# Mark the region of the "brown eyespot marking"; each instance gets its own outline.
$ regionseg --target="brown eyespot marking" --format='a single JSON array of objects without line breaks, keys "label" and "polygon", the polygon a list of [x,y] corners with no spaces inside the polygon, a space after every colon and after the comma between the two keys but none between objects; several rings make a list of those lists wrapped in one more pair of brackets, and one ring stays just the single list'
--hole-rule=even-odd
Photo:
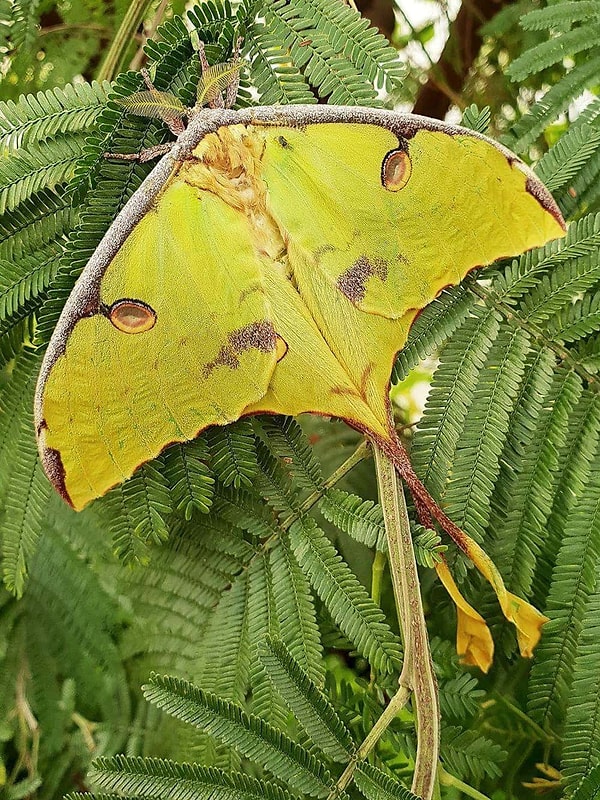
[{"label": "brown eyespot marking", "polygon": [[119,330],[125,333],[136,334],[148,331],[155,325],[157,317],[156,312],[148,305],[139,300],[125,299],[114,302],[107,310],[106,315],[111,323]]},{"label": "brown eyespot marking", "polygon": [[386,155],[382,163],[381,177],[382,185],[390,191],[398,191],[406,186],[411,175],[412,167],[409,155],[405,150],[393,150]]}]

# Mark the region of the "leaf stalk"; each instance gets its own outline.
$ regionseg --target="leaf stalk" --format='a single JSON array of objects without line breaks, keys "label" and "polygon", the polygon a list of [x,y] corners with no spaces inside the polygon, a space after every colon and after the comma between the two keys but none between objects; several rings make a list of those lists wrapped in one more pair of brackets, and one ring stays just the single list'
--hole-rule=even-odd
[{"label": "leaf stalk", "polygon": [[396,604],[403,632],[405,655],[402,671],[399,680],[400,686],[412,689],[416,714],[417,732],[417,754],[412,786],[412,792],[426,800],[430,800],[434,792],[439,753],[439,737],[440,715],[437,683],[434,673],[421,597],[419,581],[403,488],[392,461],[377,444],[373,441],[378,487],[388,541],[389,563]]}]

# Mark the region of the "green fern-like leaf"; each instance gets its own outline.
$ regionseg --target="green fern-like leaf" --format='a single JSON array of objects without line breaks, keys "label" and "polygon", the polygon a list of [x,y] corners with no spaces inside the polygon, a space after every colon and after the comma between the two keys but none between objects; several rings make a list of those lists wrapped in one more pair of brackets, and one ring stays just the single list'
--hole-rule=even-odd
[{"label": "green fern-like leaf", "polygon": [[289,707],[295,718],[306,732],[312,742],[331,758],[338,761],[347,761],[354,750],[354,745],[347,729],[325,696],[310,679],[280,639],[268,637],[259,648],[259,657],[267,672],[270,679]]},{"label": "green fern-like leaf", "polygon": [[258,466],[255,453],[255,441],[251,423],[247,420],[240,420],[232,425],[212,428],[206,433],[206,438],[211,454],[211,466],[218,479],[226,486],[233,486],[237,488],[243,486],[250,487],[258,472]]},{"label": "green fern-like leaf", "polygon": [[463,673],[440,684],[440,704],[444,718],[449,717],[462,721],[474,715],[486,694],[484,690],[478,688],[478,682],[475,677],[467,673]]},{"label": "green fern-like leaf", "polygon": [[38,355],[26,348],[20,353],[9,383],[3,388],[0,404],[0,466],[5,508],[5,518],[3,528],[3,564],[4,578],[8,589],[20,596],[24,589],[29,559],[34,553],[45,522],[45,507],[49,493],[49,485],[40,466],[34,437],[33,414],[33,395],[35,380],[40,361]]},{"label": "green fern-like leaf", "polygon": [[[117,756],[113,758],[100,758],[94,762],[91,775],[94,782],[102,788],[118,792],[118,797],[123,797],[122,792],[132,793],[136,797],[171,798],[176,797],[180,800],[286,800],[292,796],[276,785],[238,772],[225,772],[214,767],[205,767],[195,764],[182,764],[155,758]],[[96,800],[100,800],[101,795],[94,795]]]},{"label": "green fern-like leaf", "polygon": [[260,719],[246,714],[241,707],[202,690],[182,680],[166,677],[152,676],[150,683],[143,688],[145,698],[173,716],[202,729],[238,750],[243,755],[261,765],[282,780],[289,783],[294,789],[318,796],[327,794],[330,777],[325,767],[312,756],[281,733]]},{"label": "green fern-like leaf", "polygon": [[564,307],[553,317],[548,322],[547,329],[558,339],[564,342],[574,342],[596,332],[600,329],[600,291],[593,294],[586,294],[568,306]]},{"label": "green fern-like leaf", "polygon": [[223,594],[210,619],[203,646],[204,656],[201,674],[203,686],[223,697],[241,702],[245,699],[250,680],[253,654],[249,637],[249,612],[248,599],[249,589],[248,572],[244,569],[232,582],[231,588]]},{"label": "green fern-like leaf", "polygon": [[4,577],[7,588],[19,596],[23,593],[27,571],[28,561],[35,551],[44,526],[45,511],[50,493],[50,486],[41,467],[32,433],[33,427],[33,414],[23,414],[21,436],[13,454],[12,475],[7,487],[5,501],[6,518],[3,527],[3,561]]},{"label": "green fern-like leaf", "polygon": [[[469,414],[461,432],[451,478],[445,493],[446,508],[451,518],[465,528],[466,532],[479,541],[483,541],[489,521],[488,510],[493,489],[499,473],[501,455],[505,438],[510,424],[510,410],[518,392],[524,369],[524,360],[529,348],[529,336],[519,328],[513,331],[502,331],[495,340],[478,380],[477,388],[470,402]],[[447,414],[452,415],[453,411],[448,409]]]},{"label": "green fern-like leaf", "polygon": [[[579,780],[588,774],[594,765],[600,764],[600,677],[596,668],[600,633],[600,568],[597,567],[595,591],[590,596],[585,607],[583,628],[573,670],[573,678],[569,693],[564,737],[565,745],[562,755],[561,770],[567,781],[567,789],[574,788]],[[597,781],[595,791],[600,794],[600,766],[596,766]]]},{"label": "green fern-like leaf", "polygon": [[248,635],[252,654],[249,677],[252,696],[250,708],[252,714],[269,722],[279,730],[285,730],[288,716],[287,708],[268,677],[261,661],[257,656],[258,643],[266,636],[280,637],[280,621],[276,612],[273,591],[272,575],[269,566],[268,554],[260,553],[253,559],[248,568]]},{"label": "green fern-like leaf", "polygon": [[135,534],[144,541],[159,543],[168,538],[169,532],[165,519],[172,511],[172,499],[169,492],[167,482],[154,464],[148,463],[139,469],[135,476],[123,484],[122,489],[125,503],[130,507],[134,516]]},{"label": "green fern-like leaf", "polygon": [[551,192],[562,188],[573,178],[598,150],[600,146],[600,130],[584,124],[570,129],[544,157],[536,164],[536,173]]},{"label": "green fern-like leaf", "polygon": [[600,764],[597,764],[580,782],[572,796],[574,800],[596,800],[596,799],[600,793]]},{"label": "green fern-like leaf", "polygon": [[554,121],[568,106],[574,98],[579,96],[584,90],[596,82],[600,64],[600,57],[591,55],[580,63],[575,65],[565,77],[553,85],[531,108],[528,113],[515,124],[513,131],[515,138],[509,142],[511,149],[518,153],[524,153],[550,123]]},{"label": "green fern-like leaf", "polygon": [[0,145],[11,149],[23,147],[46,140],[91,129],[107,100],[110,89],[110,83],[100,84],[96,82],[90,84],[81,82],[31,95],[22,95],[17,102],[10,101],[0,104]]},{"label": "green fern-like leaf", "polygon": [[528,480],[517,479],[511,489],[511,494],[502,524],[497,527],[498,547],[494,554],[510,590],[522,596],[531,596],[534,583],[536,560],[545,548],[546,526],[552,507],[552,502],[557,486],[559,451],[565,440],[569,416],[579,399],[580,383],[572,373],[556,373],[551,388],[542,405],[540,397],[537,401],[543,407],[520,466]]},{"label": "green fern-like leaf", "polygon": [[599,461],[597,456],[586,490],[567,520],[560,549],[557,556],[545,612],[551,619],[546,628],[545,635],[538,649],[538,659],[532,671],[529,693],[529,714],[541,724],[560,727],[569,701],[577,645],[584,623],[585,609],[596,584],[596,566],[600,558],[600,482]]},{"label": "green fern-like leaf", "polygon": [[418,564],[424,567],[431,568],[442,561],[442,554],[447,551],[448,547],[441,543],[441,539],[439,535],[436,531],[420,525],[415,525],[413,531],[413,545],[416,559]]},{"label": "green fern-like leaf", "polygon": [[384,36],[371,27],[368,21],[348,5],[335,3],[330,0],[294,0],[302,10],[304,16],[310,14],[318,29],[324,31],[333,49],[337,52],[341,51],[361,74],[377,88],[385,88],[388,92],[400,84],[405,74],[405,69],[399,60],[397,52],[390,46]]},{"label": "green fern-like leaf", "polygon": [[464,283],[449,291],[445,290],[432,303],[425,307],[411,327],[406,345],[399,353],[392,376],[395,383],[405,379],[412,369],[421,361],[435,353],[439,346],[447,340],[460,325],[468,315],[471,307],[474,303],[474,299]]},{"label": "green fern-like leaf", "polygon": [[368,800],[414,800],[415,796],[405,787],[389,774],[384,772],[374,765],[364,762],[358,767],[355,777],[355,781],[358,787]]},{"label": "green fern-like leaf", "polygon": [[550,29],[556,26],[566,27],[575,22],[579,22],[590,19],[596,19],[600,18],[600,12],[596,3],[588,0],[572,0],[532,11],[523,16],[520,21],[521,26],[526,30],[541,30]]},{"label": "green fern-like leaf", "polygon": [[442,352],[440,365],[434,375],[431,392],[415,438],[415,449],[413,459],[415,468],[434,496],[441,497],[459,443],[468,410],[472,403],[479,376],[499,329],[499,321],[496,313],[488,309],[474,308],[469,319],[462,325]]},{"label": "green fern-like leaf", "polygon": [[62,243],[58,240],[42,246],[36,251],[20,258],[0,262],[0,332],[6,331],[38,309],[46,298],[48,289],[57,273],[63,249]]},{"label": "green fern-like leaf", "polygon": [[173,511],[172,499],[167,481],[154,463],[147,463],[140,468],[133,477],[111,491],[106,499],[102,500],[102,507],[107,517],[113,537],[115,551],[125,563],[145,562],[148,557],[148,545],[163,542],[169,537],[169,527],[166,519]]},{"label": "green fern-like leaf", "polygon": [[285,467],[284,462],[273,454],[263,442],[259,440],[256,447],[256,452],[259,468],[259,472],[255,484],[255,491],[261,495],[278,515],[294,518],[298,513],[298,497],[289,473]]},{"label": "green fern-like leaf", "polygon": [[299,566],[291,551],[287,537],[282,537],[279,546],[272,548],[269,554],[269,567],[271,575],[273,599],[276,613],[280,624],[281,637],[295,659],[316,685],[322,687],[324,679],[324,667],[315,607],[309,584],[305,574]]},{"label": "green fern-like leaf", "polygon": [[8,211],[13,211],[33,194],[48,188],[53,189],[73,177],[76,165],[82,155],[85,142],[85,137],[79,133],[72,136],[40,143],[30,150],[23,149],[12,155],[11,159],[0,163],[0,215]]},{"label": "green fern-like leaf", "polygon": [[299,486],[312,491],[319,491],[322,487],[322,477],[320,465],[314,455],[311,447],[299,424],[291,417],[276,417],[262,417],[260,425],[266,436],[267,444],[272,453],[282,460],[286,470],[291,474]]},{"label": "green fern-like leaf", "polygon": [[[254,554],[254,549],[231,527],[216,518],[203,515],[189,525],[181,521],[173,526],[169,541],[158,547],[146,548],[148,564],[124,570],[120,564],[115,570],[115,578],[123,595],[130,598],[133,620],[121,638],[121,654],[135,669],[134,684],[145,680],[150,668],[196,677],[201,676],[197,656],[205,646],[207,631],[215,613],[215,607]],[[231,619],[231,628],[235,629],[235,620]]]},{"label": "green fern-like leaf", "polygon": [[515,60],[507,69],[508,76],[516,81],[523,80],[534,72],[538,72],[560,61],[567,55],[574,55],[584,50],[592,48],[600,35],[600,22],[592,22],[586,25],[571,30],[529,49]]},{"label": "green fern-like leaf", "polygon": [[328,27],[319,22],[322,16],[306,14],[304,0],[294,0],[293,4],[285,0],[276,0],[264,8],[266,26],[268,31],[288,48],[292,62],[303,71],[304,76],[318,92],[321,97],[326,97],[329,103],[347,105],[378,105],[375,88],[365,80],[349,59],[339,55],[332,48],[328,34]]},{"label": "green fern-like leaf", "polygon": [[0,366],[4,367],[14,360],[22,351],[25,344],[30,344],[33,339],[34,333],[34,320],[32,316],[26,318],[12,326],[0,336]]},{"label": "green fern-like leaf", "polygon": [[214,479],[207,465],[208,455],[208,449],[206,443],[203,439],[198,439],[185,445],[179,444],[170,447],[163,453],[163,475],[169,485],[174,507],[183,512],[186,519],[191,519],[194,508],[205,514],[212,507]]},{"label": "green fern-like leaf", "polygon": [[301,567],[306,571],[314,588],[323,601],[332,617],[341,630],[355,645],[359,651],[370,661],[374,668],[383,672],[391,672],[398,669],[400,657],[399,643],[387,626],[384,616],[337,553],[334,548],[313,520],[303,519],[293,524],[290,531],[293,550]]},{"label": "green fern-like leaf", "polygon": [[270,33],[266,27],[264,21],[258,20],[251,26],[250,32],[251,36],[250,41],[251,74],[252,80],[259,94],[261,105],[301,103],[305,104],[316,103],[317,99],[311,89],[300,70],[290,61],[288,52],[282,46],[278,38]]},{"label": "green fern-like leaf", "polygon": [[375,548],[383,552],[387,550],[387,542],[382,510],[379,505],[370,500],[364,500],[360,497],[334,488],[327,490],[320,501],[319,507],[325,518],[341,530],[347,533],[359,542],[370,548]]},{"label": "green fern-like leaf", "polygon": [[480,110],[475,104],[473,104],[464,110],[461,122],[462,126],[483,134],[485,134],[489,127],[491,119],[491,111],[489,105]]},{"label": "green fern-like leaf", "polygon": [[441,757],[449,772],[465,780],[471,780],[480,781],[486,776],[497,779],[501,774],[501,766],[506,758],[506,752],[497,744],[484,737],[477,731],[464,731],[457,727],[452,726],[442,728],[441,745]]},{"label": "green fern-like leaf", "polygon": [[561,545],[568,519],[575,509],[579,497],[583,496],[588,485],[600,438],[600,397],[586,392],[581,399],[568,413],[568,424],[564,445],[559,457],[562,473],[555,495],[551,513],[548,519],[544,544],[536,570],[535,583],[537,587],[536,597],[541,604],[545,604],[557,553]]},{"label": "green fern-like leaf", "polygon": [[29,197],[13,213],[6,213],[0,217],[0,261],[7,261],[11,259],[20,259],[39,251],[42,246],[51,246],[71,231],[77,220],[77,211],[73,207],[72,199],[66,186],[57,186],[56,191],[44,190]]}]

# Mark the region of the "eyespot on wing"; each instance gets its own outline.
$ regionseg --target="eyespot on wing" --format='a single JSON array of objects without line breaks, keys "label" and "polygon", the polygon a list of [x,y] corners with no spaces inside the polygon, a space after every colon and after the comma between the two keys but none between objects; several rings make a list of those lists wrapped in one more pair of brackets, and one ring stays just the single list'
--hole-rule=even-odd
[{"label": "eyespot on wing", "polygon": [[142,301],[130,299],[125,299],[114,302],[106,311],[106,315],[115,328],[125,333],[132,334],[138,334],[148,331],[154,327],[157,319],[157,314],[150,306]]}]

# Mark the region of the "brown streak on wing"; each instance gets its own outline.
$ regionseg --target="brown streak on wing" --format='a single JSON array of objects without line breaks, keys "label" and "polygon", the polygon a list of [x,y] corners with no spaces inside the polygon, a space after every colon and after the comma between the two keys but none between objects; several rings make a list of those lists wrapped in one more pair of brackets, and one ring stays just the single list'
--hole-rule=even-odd
[{"label": "brown streak on wing", "polygon": [[206,379],[216,367],[225,366],[236,370],[239,366],[239,356],[242,352],[252,349],[256,349],[264,353],[274,352],[277,346],[277,335],[273,325],[268,319],[249,324],[228,334],[228,343],[222,346],[216,358],[204,366],[203,374]]},{"label": "brown streak on wing", "polygon": [[388,265],[386,261],[380,258],[370,260],[364,255],[358,258],[337,280],[337,288],[353,303],[359,303],[364,299],[366,292],[366,283],[369,277],[375,275],[383,281],[387,280],[388,272]]}]

